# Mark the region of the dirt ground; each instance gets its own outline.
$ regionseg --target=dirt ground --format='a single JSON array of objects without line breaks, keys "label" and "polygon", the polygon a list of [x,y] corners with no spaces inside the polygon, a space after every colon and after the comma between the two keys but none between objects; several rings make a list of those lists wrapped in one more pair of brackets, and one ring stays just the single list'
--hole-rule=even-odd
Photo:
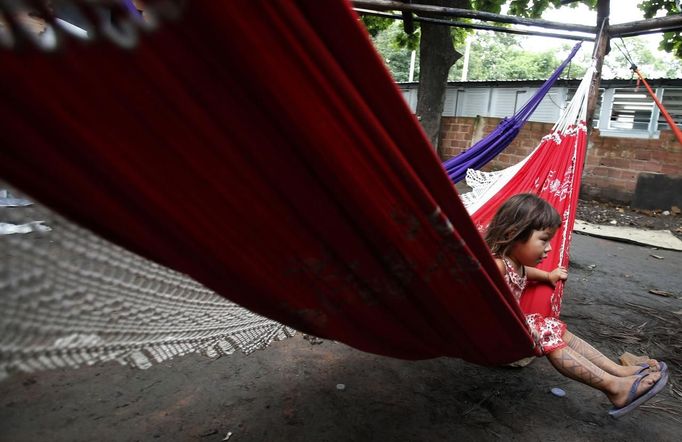
[{"label": "dirt ground", "polygon": [[669,230],[680,239],[682,239],[682,216],[678,207],[673,207],[669,210],[637,210],[625,205],[604,202],[580,200],[578,206],[576,215],[578,219],[595,224],[600,224],[658,230]]},{"label": "dirt ground", "polygon": [[[562,316],[572,330],[614,358],[625,351],[647,354],[668,362],[673,373],[665,391],[620,421],[607,416],[608,402],[601,393],[560,376],[543,357],[524,369],[480,367],[460,360],[444,358],[421,361],[405,361],[367,354],[335,342],[304,338],[301,334],[248,356],[237,354],[213,360],[197,355],[182,357],[146,370],[136,370],[113,363],[74,370],[61,370],[14,375],[0,384],[0,440],[5,441],[234,441],[425,441],[442,440],[475,441],[519,440],[528,441],[678,441],[682,430],[682,302],[681,283],[682,253],[650,248],[575,235],[572,247],[572,260]],[[553,386],[566,390],[566,397],[557,397],[549,392]],[[649,293],[652,288],[669,293],[667,297]]]}]

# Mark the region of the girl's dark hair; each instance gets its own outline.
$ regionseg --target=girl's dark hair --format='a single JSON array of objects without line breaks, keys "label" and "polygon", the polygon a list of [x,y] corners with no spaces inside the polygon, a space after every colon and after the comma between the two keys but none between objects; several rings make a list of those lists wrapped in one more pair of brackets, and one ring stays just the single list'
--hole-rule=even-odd
[{"label": "girl's dark hair", "polygon": [[527,241],[534,230],[543,230],[549,228],[557,228],[561,226],[561,218],[557,212],[548,202],[533,193],[516,194],[503,203],[494,216],[488,228],[485,238],[486,242],[494,255],[504,256],[514,243]]}]

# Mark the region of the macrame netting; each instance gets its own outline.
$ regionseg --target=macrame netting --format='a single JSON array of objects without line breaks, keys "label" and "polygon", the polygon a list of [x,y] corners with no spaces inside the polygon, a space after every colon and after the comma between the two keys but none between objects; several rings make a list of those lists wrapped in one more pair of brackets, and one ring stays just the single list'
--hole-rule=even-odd
[{"label": "macrame netting", "polygon": [[227,300],[186,276],[142,258],[92,234],[39,205],[19,208],[0,207],[1,220],[26,226],[42,220],[43,231],[0,235],[0,378],[15,370],[29,371],[60,367],[73,367],[112,360],[139,368],[147,368],[152,364],[195,351],[214,357],[240,351],[247,354],[293,334],[292,329],[253,313]]}]

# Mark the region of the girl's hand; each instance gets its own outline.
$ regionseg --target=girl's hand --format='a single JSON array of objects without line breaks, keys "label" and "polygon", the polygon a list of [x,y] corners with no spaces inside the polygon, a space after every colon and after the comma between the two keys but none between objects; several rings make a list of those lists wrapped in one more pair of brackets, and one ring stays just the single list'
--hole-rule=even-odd
[{"label": "girl's hand", "polygon": [[547,278],[549,283],[553,286],[560,280],[566,280],[568,276],[567,268],[563,267],[557,267],[557,268],[550,272],[548,272],[548,274]]}]

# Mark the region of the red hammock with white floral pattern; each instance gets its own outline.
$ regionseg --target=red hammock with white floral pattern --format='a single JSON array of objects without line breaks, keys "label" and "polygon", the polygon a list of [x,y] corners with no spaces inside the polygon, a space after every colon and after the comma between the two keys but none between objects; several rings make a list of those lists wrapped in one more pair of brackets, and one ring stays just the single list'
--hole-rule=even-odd
[{"label": "red hammock with white floral pattern", "polygon": [[[517,164],[506,169],[493,172],[467,171],[467,184],[473,188],[472,193],[461,195],[468,210],[479,231],[484,232],[500,205],[513,195],[526,192],[534,193],[545,199],[558,211],[562,218],[562,225],[550,243],[553,251],[538,267],[549,272],[558,266],[568,266],[570,242],[574,224],[587,141],[585,122],[588,89],[594,72],[593,66],[586,73],[574,97],[550,132],[526,158]],[[526,289],[520,301],[521,307],[525,314],[538,313],[544,316],[559,317],[563,292],[563,282],[559,282],[554,289],[545,284],[533,284]]]}]

